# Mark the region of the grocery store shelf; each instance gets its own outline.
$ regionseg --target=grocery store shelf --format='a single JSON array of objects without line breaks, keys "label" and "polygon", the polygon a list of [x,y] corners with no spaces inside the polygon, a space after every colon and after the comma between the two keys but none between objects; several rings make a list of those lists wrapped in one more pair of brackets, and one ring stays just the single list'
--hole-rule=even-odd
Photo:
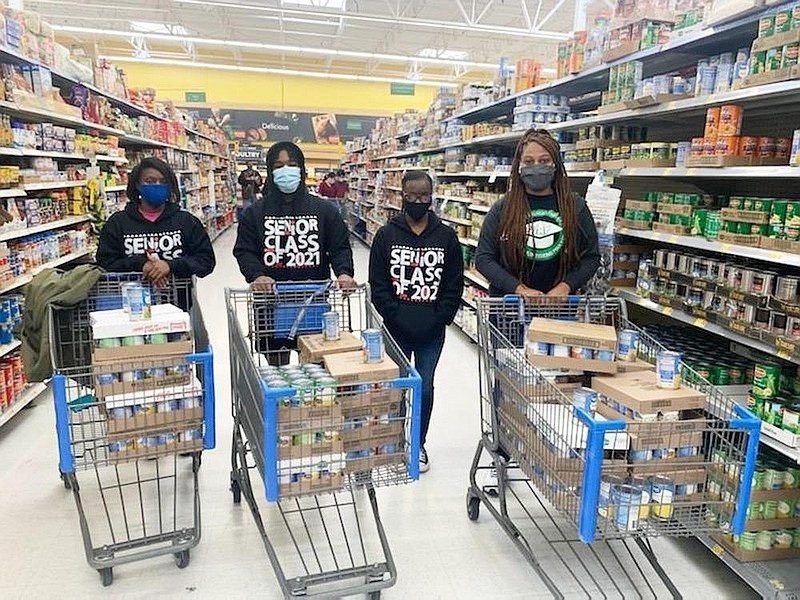
[{"label": "grocery store shelf", "polygon": [[[617,292],[619,296],[629,303],[668,317],[679,322],[693,326],[713,334],[721,336],[729,340],[770,355],[776,355],[775,348],[757,340],[738,334],[728,329],[689,314],[677,309],[660,305],[651,300],[640,297],[633,291],[625,289],[618,289]],[[786,360],[800,364],[800,360],[792,357],[785,357]]]},{"label": "grocery store shelf", "polygon": [[453,324],[459,332],[460,331],[463,335],[465,335],[471,342],[478,344],[478,339],[461,326],[460,322],[454,321]]},{"label": "grocery store shelf", "polygon": [[453,223],[458,225],[471,226],[472,222],[469,220],[453,217],[446,215],[440,215],[440,218],[445,221]]},{"label": "grocery store shelf", "polygon": [[127,189],[127,185],[119,185],[115,186],[110,186],[105,188],[106,193],[107,192],[119,192],[126,191]]},{"label": "grocery store shelf", "polygon": [[464,296],[462,296],[462,302],[467,306],[475,310],[477,310],[477,304],[471,299]]},{"label": "grocery store shelf", "polygon": [[616,232],[621,235],[638,239],[654,241],[711,252],[725,254],[788,266],[800,267],[800,255],[777,251],[707,240],[703,237],[678,235],[648,230],[640,230],[624,228],[619,228]]},{"label": "grocery store shelf", "polygon": [[44,383],[34,383],[28,385],[19,395],[13,403],[0,413],[0,429],[28,405],[42,394],[47,389]]},{"label": "grocery store shelf", "polygon": [[42,265],[34,269],[29,273],[19,276],[15,280],[4,287],[0,288],[0,295],[10,292],[26,285],[31,282],[36,275],[49,268],[55,268],[69,263],[79,259],[93,254],[96,250],[93,246],[86,249],[68,254],[48,263]]},{"label": "grocery store shelf", "polygon": [[445,195],[436,195],[435,197],[442,200],[462,203],[469,204],[474,201],[470,198],[457,196]]},{"label": "grocery store shelf", "polygon": [[21,197],[28,195],[25,190],[20,188],[9,188],[7,189],[0,189],[0,198],[4,198]]},{"label": "grocery store shelf", "polygon": [[459,237],[459,242],[463,245],[464,245],[472,247],[477,247],[478,243],[477,240],[476,240],[469,238]]},{"label": "grocery store shelf", "polygon": [[469,210],[473,212],[484,213],[489,213],[491,206],[479,204],[472,204],[468,206]]},{"label": "grocery store shelf", "polygon": [[381,187],[384,189],[392,191],[402,191],[402,188],[400,187],[394,186],[390,186],[386,185]]},{"label": "grocery store shelf", "polygon": [[26,184],[23,186],[26,191],[54,190],[81,187],[85,186],[88,182],[84,179],[79,181],[71,181],[49,182]]},{"label": "grocery store shelf", "polygon": [[403,210],[402,207],[396,205],[390,204],[385,204],[384,207],[385,208],[397,211],[401,211]]},{"label": "grocery store shelf", "polygon": [[760,437],[761,443],[775,450],[784,456],[800,464],[800,449],[788,446],[780,441],[770,436],[769,432],[762,429]]},{"label": "grocery store shelf", "polygon": [[777,560],[743,563],[738,560],[707,535],[700,535],[696,538],[710,550],[736,574],[763,598],[771,600],[794,600],[800,592],[800,572],[797,559]]},{"label": "grocery store shelf", "polygon": [[519,92],[489,103],[453,114],[444,121],[459,119],[469,123],[491,120],[511,113],[517,98],[534,93],[547,93],[553,95],[577,96],[598,90],[607,88],[609,68],[634,61],[641,61],[643,65],[643,76],[648,77],[695,64],[698,58],[709,56],[741,46],[742,40],[755,40],[759,15],[775,9],[776,4],[789,4],[786,2],[779,2],[732,21],[693,32],[673,40],[666,44],[639,51],[555,81]]},{"label": "grocery store shelf", "polygon": [[489,288],[489,282],[482,275],[475,271],[465,270],[464,275],[465,278],[483,289],[488,290]]},{"label": "grocery store shelf", "polygon": [[64,228],[90,221],[91,217],[87,215],[69,217],[48,223],[4,232],[0,232],[0,242],[3,242],[52,230]]},{"label": "grocery store shelf", "polygon": [[510,171],[504,171],[500,172],[492,171],[473,172],[465,171],[463,172],[436,172],[437,178],[444,178],[455,177],[459,178],[463,177],[482,178],[489,178],[493,177],[502,178],[508,178],[510,175]]},{"label": "grocery store shelf", "polygon": [[363,237],[354,231],[351,230],[350,233],[356,238],[369,248],[372,246],[367,241],[364,237]]},{"label": "grocery store shelf", "polygon": [[127,135],[123,131],[110,127],[83,120],[80,118],[57,112],[35,107],[22,107],[12,102],[4,101],[0,101],[0,111],[22,118],[37,122],[52,122],[56,124],[63,125],[84,127],[90,130],[115,135],[121,137]]},{"label": "grocery store shelf", "polygon": [[21,347],[22,343],[16,339],[8,344],[0,345],[0,357],[4,357],[12,352],[17,349]]},{"label": "grocery store shelf", "polygon": [[788,166],[768,166],[705,168],[669,167],[665,168],[625,168],[620,170],[617,176],[622,177],[638,177],[649,178],[658,177],[681,178],[732,179],[775,179],[800,177],[800,168]]},{"label": "grocery store shelf", "polygon": [[577,179],[586,178],[593,178],[597,175],[598,171],[566,171],[569,178]]}]

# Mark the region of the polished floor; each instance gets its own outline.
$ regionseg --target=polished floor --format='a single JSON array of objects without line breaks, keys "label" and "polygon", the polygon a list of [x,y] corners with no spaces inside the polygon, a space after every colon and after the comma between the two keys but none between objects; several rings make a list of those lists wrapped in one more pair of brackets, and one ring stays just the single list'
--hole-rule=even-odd
[{"label": "polished floor", "polygon": [[[243,284],[231,254],[235,234],[232,230],[215,243],[218,260],[216,272],[200,284],[200,298],[216,356],[217,450],[205,453],[199,481],[202,498],[202,539],[186,569],[178,570],[172,560],[162,557],[115,568],[113,586],[102,588],[97,573],[87,565],[73,496],[59,482],[52,402],[44,397],[0,431],[0,599],[32,598],[190,598],[199,599],[280,598],[280,591],[250,512],[244,504],[233,507],[228,489],[231,431],[228,354],[223,288]],[[399,573],[397,584],[382,596],[399,599],[544,598],[552,597],[504,531],[484,509],[476,523],[468,520],[465,508],[467,477],[479,434],[476,349],[458,330],[450,330],[437,375],[437,402],[429,436],[430,471],[413,485],[378,490],[378,501]],[[755,598],[754,594],[695,540],[654,540],[654,550],[685,598]],[[358,280],[366,278],[367,250],[354,239]],[[601,585],[608,597],[635,598],[635,593],[608,581]],[[564,584],[566,597],[588,597],[577,586]],[[656,597],[667,597],[662,587],[654,585]],[[273,518],[276,513],[263,503],[264,514]],[[545,546],[540,552],[544,560],[553,553]],[[189,476],[189,468],[183,463],[180,474]],[[638,567],[623,563],[628,574]]]}]

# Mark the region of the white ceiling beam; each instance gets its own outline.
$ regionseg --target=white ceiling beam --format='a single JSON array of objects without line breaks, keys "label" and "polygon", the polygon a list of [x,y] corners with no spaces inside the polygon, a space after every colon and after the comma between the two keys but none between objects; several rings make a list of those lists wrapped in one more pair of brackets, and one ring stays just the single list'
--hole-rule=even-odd
[{"label": "white ceiling beam", "polygon": [[472,0],[471,3],[471,18],[472,22],[475,22],[476,16],[476,0]]},{"label": "white ceiling beam", "polygon": [[[496,64],[450,59],[392,54],[386,54],[325,48],[284,45],[221,39],[153,33],[141,33],[142,37],[147,40],[181,44],[187,42],[191,42],[200,45],[223,47],[235,47],[270,52],[308,54],[345,58],[364,59],[375,58],[392,62],[417,62],[427,64],[449,65],[462,64],[475,68],[490,69],[496,69]],[[54,30],[69,33],[90,34],[103,37],[130,37],[131,31],[53,25]]]},{"label": "white ceiling beam", "polygon": [[[531,21],[531,17],[528,9],[526,0],[520,0],[524,18],[527,28],[531,30],[533,29],[533,22]],[[540,1],[541,6],[541,0]]]},{"label": "white ceiling beam", "polygon": [[473,23],[470,17],[461,1],[462,0],[455,0],[456,3],[463,17],[466,24],[471,26]]},{"label": "white ceiling beam", "polygon": [[533,19],[533,27],[535,28],[536,25],[539,21],[543,4],[543,0],[538,0],[538,3],[535,15]]},{"label": "white ceiling beam", "polygon": [[536,30],[538,30],[558,12],[565,3],[566,0],[559,0],[554,6],[542,19],[542,20],[536,23]]},{"label": "white ceiling beam", "polygon": [[[566,40],[570,35],[562,32],[542,30],[539,25],[534,32],[523,28],[508,27],[485,25],[466,25],[458,22],[413,18],[398,18],[375,14],[351,12],[344,15],[345,19],[350,20],[402,25],[413,27],[444,29],[466,32],[481,32],[529,38],[541,38],[557,40]],[[171,0],[185,5],[189,4],[239,10],[274,13],[280,13],[307,16],[330,17],[335,15],[329,11],[309,10],[300,10],[243,4],[235,2],[208,0]],[[560,0],[558,7],[562,5],[565,0]]]},{"label": "white ceiling beam", "polygon": [[494,2],[494,0],[489,0],[489,1],[482,11],[480,13],[477,18],[474,22],[474,24],[479,24],[484,17],[488,12],[492,6]]}]

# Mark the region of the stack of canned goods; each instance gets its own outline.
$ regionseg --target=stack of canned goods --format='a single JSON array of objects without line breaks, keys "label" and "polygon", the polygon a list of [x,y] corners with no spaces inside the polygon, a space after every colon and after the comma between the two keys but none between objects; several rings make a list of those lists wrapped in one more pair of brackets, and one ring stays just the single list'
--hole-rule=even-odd
[{"label": "stack of canned goods", "polygon": [[682,353],[684,364],[700,377],[715,385],[742,385],[752,383],[754,376],[755,366],[753,362],[720,347],[719,343],[710,336],[703,337],[696,328],[672,326],[650,326],[646,328],[646,332],[668,348],[678,350]]},{"label": "stack of canned goods", "polygon": [[306,365],[264,366],[259,368],[260,374],[270,388],[287,390],[287,394],[281,397],[282,406],[289,407],[333,406],[336,398],[336,380],[332,378],[325,368],[316,364],[304,364]]},{"label": "stack of canned goods", "polygon": [[747,235],[759,235],[777,239],[800,240],[800,202],[784,199],[735,196],[731,196],[728,203],[730,209],[760,213],[767,215],[764,219],[764,223],[739,222],[734,219],[727,219],[723,226],[724,232]]},{"label": "stack of canned goods", "polygon": [[604,475],[601,480],[598,507],[598,514],[612,522],[620,531],[633,531],[643,528],[648,520],[660,522],[671,520],[674,511],[673,500],[678,497],[696,493],[697,486],[676,485],[671,478],[660,476],[624,478],[616,475]]},{"label": "stack of canned goods", "polygon": [[122,452],[134,452],[144,454],[166,452],[177,443],[186,444],[199,441],[203,439],[202,429],[198,428],[193,428],[178,432],[166,432],[127,439],[116,440],[109,442],[107,447],[109,453],[112,457]]}]

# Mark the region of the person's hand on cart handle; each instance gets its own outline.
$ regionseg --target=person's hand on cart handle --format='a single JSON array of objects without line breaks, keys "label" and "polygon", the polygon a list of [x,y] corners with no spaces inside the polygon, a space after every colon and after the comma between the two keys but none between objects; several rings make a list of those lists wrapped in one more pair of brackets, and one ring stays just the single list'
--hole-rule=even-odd
[{"label": "person's hand on cart handle", "polygon": [[153,254],[150,254],[143,268],[143,274],[146,279],[158,287],[165,283],[171,271],[170,266],[166,261],[159,259],[157,255]]},{"label": "person's hand on cart handle", "polygon": [[563,297],[571,295],[571,289],[569,285],[565,282],[561,282],[552,289],[547,293],[548,296]]},{"label": "person's hand on cart handle", "polygon": [[275,283],[275,279],[265,275],[263,275],[256,278],[250,285],[251,290],[255,291],[266,292],[271,292]]},{"label": "person's hand on cart handle", "polygon": [[544,295],[541,291],[531,288],[523,284],[519,284],[515,290],[515,294],[516,294],[525,298],[536,298]]},{"label": "person's hand on cart handle", "polygon": [[353,277],[346,274],[338,275],[337,282],[339,288],[345,290],[351,290],[356,288],[357,284]]}]

